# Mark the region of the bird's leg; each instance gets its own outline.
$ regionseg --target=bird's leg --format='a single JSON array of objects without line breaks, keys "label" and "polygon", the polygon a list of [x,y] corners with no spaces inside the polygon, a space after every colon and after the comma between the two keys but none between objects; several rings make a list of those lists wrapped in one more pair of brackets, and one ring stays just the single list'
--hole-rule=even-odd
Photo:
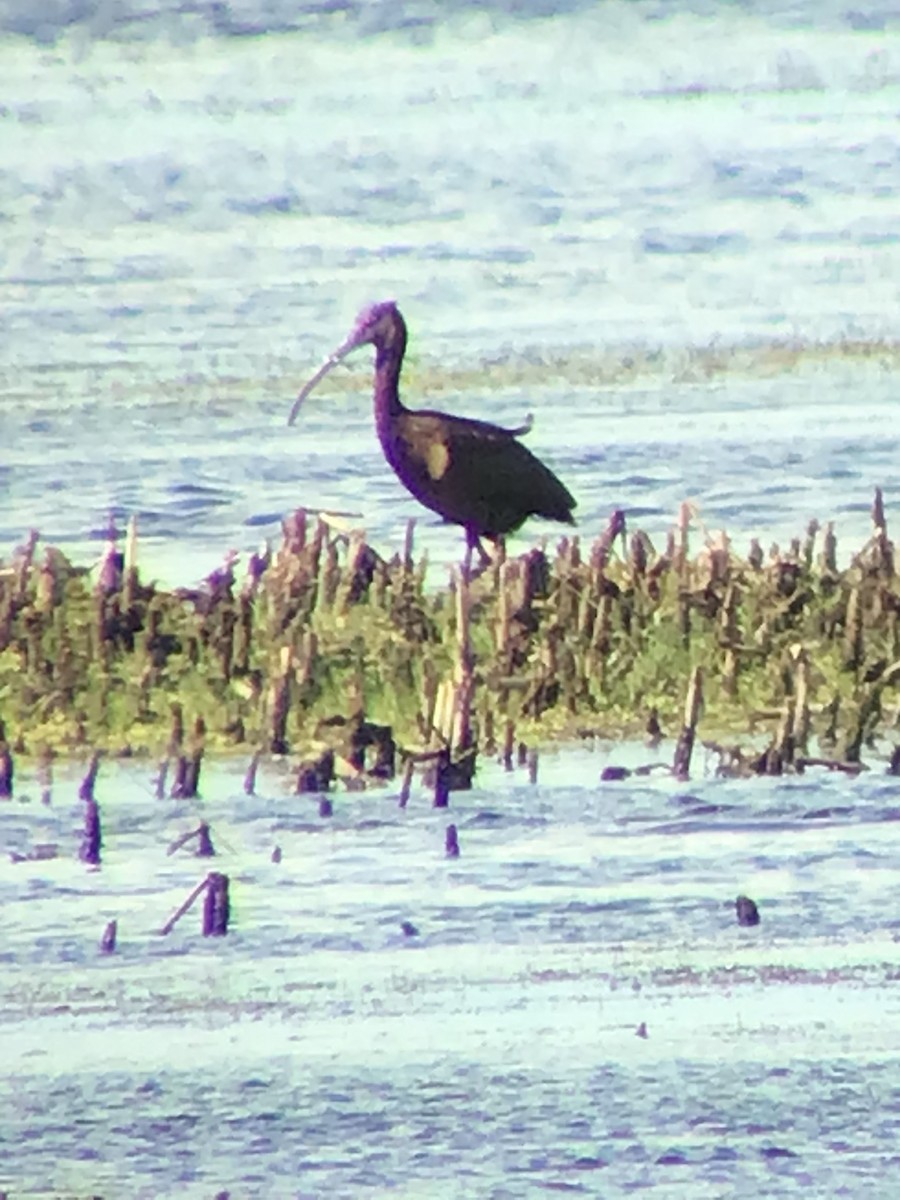
[{"label": "bird's leg", "polygon": [[[491,564],[493,560],[484,548],[478,535],[471,529],[466,527],[466,550],[462,568],[463,576],[469,583],[478,578]],[[472,550],[477,550],[480,560],[479,565],[473,572],[472,567]]]},{"label": "bird's leg", "polygon": [[462,565],[462,578],[467,585],[472,580],[472,554],[475,547],[479,545],[477,536],[471,528],[466,527],[465,531],[466,539],[466,548]]},{"label": "bird's leg", "polygon": [[485,549],[480,540],[481,539],[476,538],[475,547],[478,550],[480,559],[480,566],[479,573],[487,568],[493,561],[491,556]]},{"label": "bird's leg", "polygon": [[462,578],[464,582],[468,583],[471,578],[471,565],[473,546],[468,529],[466,532],[466,548],[461,568]]}]

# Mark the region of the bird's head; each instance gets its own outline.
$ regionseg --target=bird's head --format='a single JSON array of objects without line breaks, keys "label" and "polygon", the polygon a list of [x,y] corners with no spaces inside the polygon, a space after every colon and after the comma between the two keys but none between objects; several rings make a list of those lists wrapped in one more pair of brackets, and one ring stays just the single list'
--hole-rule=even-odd
[{"label": "bird's head", "polygon": [[303,402],[315,387],[337,364],[358,347],[367,344],[373,344],[379,349],[391,350],[398,341],[405,341],[405,325],[395,302],[389,299],[369,305],[360,312],[349,335],[325,360],[310,380],[305,384],[294,403],[287,423],[292,425]]},{"label": "bird's head", "polygon": [[369,305],[358,314],[353,329],[341,347],[347,352],[358,346],[369,343],[379,345],[391,346],[403,326],[403,321],[396,304],[393,300],[386,300]]}]

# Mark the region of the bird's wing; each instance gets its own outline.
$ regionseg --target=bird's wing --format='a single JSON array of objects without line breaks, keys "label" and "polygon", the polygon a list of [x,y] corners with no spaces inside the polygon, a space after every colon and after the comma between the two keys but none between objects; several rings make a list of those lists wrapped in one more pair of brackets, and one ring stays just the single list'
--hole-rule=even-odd
[{"label": "bird's wing", "polygon": [[531,514],[569,522],[575,503],[569,492],[550,470],[518,440],[513,432],[488,423],[437,413],[411,413],[401,430],[408,466],[407,486],[426,504],[452,521],[475,528],[485,534],[505,533],[516,529]]}]

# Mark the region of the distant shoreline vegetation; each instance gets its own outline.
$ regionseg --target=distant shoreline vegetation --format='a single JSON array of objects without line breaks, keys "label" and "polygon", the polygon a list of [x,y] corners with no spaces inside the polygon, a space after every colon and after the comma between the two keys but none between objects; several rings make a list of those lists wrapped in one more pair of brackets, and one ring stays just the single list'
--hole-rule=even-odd
[{"label": "distant shoreline vegetation", "polygon": [[[403,380],[403,392],[421,399],[444,394],[475,396],[507,390],[571,387],[598,390],[656,379],[666,384],[686,384],[714,379],[769,378],[819,370],[842,362],[852,369],[900,372],[900,341],[846,338],[827,341],[791,339],[690,346],[621,345],[604,348],[588,347],[516,349],[447,364],[448,354],[436,359],[417,353],[414,342],[407,356]],[[304,383],[309,371],[293,357],[270,360],[265,376],[209,373],[204,377],[170,378],[154,394],[154,406],[197,405],[199,396],[214,395],[217,403],[246,405],[248,393],[275,398],[281,404]],[[337,397],[371,393],[371,369],[348,367],[330,376],[322,391]],[[147,382],[141,376],[117,378],[115,390],[104,397],[109,406],[128,406],[134,397],[146,400]],[[77,397],[77,385],[70,395],[70,403]],[[39,373],[43,379],[48,372],[42,365]],[[22,387],[20,393],[27,402],[28,392]],[[27,377],[29,369],[26,365],[20,375]]]},{"label": "distant shoreline vegetation", "polygon": [[[404,386],[411,391],[479,391],[521,386],[550,386],[562,382],[574,386],[622,385],[641,378],[662,376],[669,382],[705,381],[713,377],[764,377],[812,369],[841,360],[852,364],[877,365],[879,369],[900,370],[900,341],[840,338],[828,342],[792,339],[697,346],[647,347],[611,347],[603,351],[587,347],[558,351],[537,349],[494,356],[471,366],[462,365],[448,369],[410,355]],[[363,390],[367,375],[345,375],[328,383],[341,391]]]}]

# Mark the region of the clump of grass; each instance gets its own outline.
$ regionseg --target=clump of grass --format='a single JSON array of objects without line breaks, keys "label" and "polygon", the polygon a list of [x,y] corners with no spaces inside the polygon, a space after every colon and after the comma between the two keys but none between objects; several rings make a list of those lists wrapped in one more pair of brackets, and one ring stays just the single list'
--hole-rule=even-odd
[{"label": "clump of grass", "polygon": [[426,589],[426,561],[415,557],[411,531],[403,548],[389,561],[376,554],[359,531],[346,533],[299,511],[285,522],[283,544],[268,562],[255,558],[241,580],[230,561],[199,590],[162,590],[141,582],[133,527],[121,552],[111,544],[97,578],[33,536],[0,567],[0,704],[7,742],[30,754],[86,748],[159,754],[169,742],[173,708],[205,723],[205,746],[305,753],[334,737],[338,716],[358,732],[362,720],[389,726],[402,747],[489,746],[508,728],[530,741],[590,734],[642,734],[652,713],[664,730],[676,733],[687,680],[698,666],[704,675],[704,730],[720,734],[778,728],[801,686],[810,717],[791,727],[793,738],[831,740],[849,761],[897,714],[888,707],[900,653],[894,556],[879,495],[873,510],[874,535],[843,570],[836,569],[833,529],[813,526],[787,548],[738,556],[725,538],[689,550],[690,512],[679,514],[665,547],[656,548],[637,530],[626,544],[620,519],[591,543],[571,536],[508,561],[501,558],[478,579]]}]

